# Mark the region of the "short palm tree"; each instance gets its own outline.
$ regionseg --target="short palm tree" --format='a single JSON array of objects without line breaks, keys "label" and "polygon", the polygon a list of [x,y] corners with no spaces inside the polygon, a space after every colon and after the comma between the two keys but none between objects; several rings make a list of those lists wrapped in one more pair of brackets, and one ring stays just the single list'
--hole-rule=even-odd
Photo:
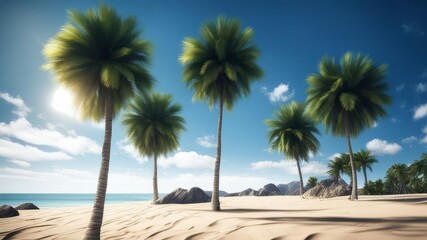
[{"label": "short palm tree", "polygon": [[318,183],[318,179],[315,177],[309,177],[309,179],[307,181],[306,188],[309,189],[315,187]]},{"label": "short palm tree", "polygon": [[370,151],[368,150],[361,150],[355,154],[355,161],[361,168],[363,172],[365,181],[365,186],[368,182],[366,170],[369,169],[371,172],[372,170],[372,166],[373,164],[378,162],[378,160],[373,156],[372,156]]},{"label": "short palm tree", "polygon": [[295,102],[292,102],[287,105],[282,106],[279,110],[275,112],[275,118],[273,119],[266,120],[266,123],[270,129],[268,135],[268,139],[271,150],[276,150],[280,153],[283,153],[287,159],[296,161],[300,180],[300,195],[302,195],[304,191],[303,186],[303,179],[300,164],[301,161],[308,161],[310,153],[317,154],[320,144],[315,135],[315,134],[319,134],[319,130],[316,128],[315,123],[306,113],[305,108],[305,104],[299,104]]},{"label": "short palm tree", "polygon": [[335,157],[335,158],[329,161],[328,165],[329,171],[328,169],[327,173],[335,182],[338,182],[343,174],[347,175],[351,177],[351,168],[349,164],[349,155],[345,153],[341,153],[339,157]]},{"label": "short palm tree", "polygon": [[352,200],[358,199],[357,192],[357,187],[356,168],[350,138],[358,136],[363,129],[372,127],[379,117],[384,117],[386,113],[384,106],[391,103],[391,97],[386,94],[387,86],[385,79],[386,65],[375,66],[371,59],[360,54],[353,56],[352,52],[347,52],[341,59],[341,63],[337,64],[333,58],[325,57],[320,61],[319,68],[319,74],[312,74],[306,79],[310,86],[307,90],[308,96],[307,101],[309,105],[309,110],[311,114],[316,120],[324,123],[326,132],[330,130],[334,136],[345,136],[347,141],[348,150],[352,171],[353,186],[350,198]]},{"label": "short palm tree", "polygon": [[157,160],[159,156],[168,154],[170,152],[176,150],[179,146],[179,136],[184,129],[184,119],[178,115],[182,107],[178,104],[171,104],[172,96],[168,95],[163,95],[156,92],[151,94],[142,94],[135,96],[129,107],[128,111],[124,114],[122,123],[126,128],[128,137],[140,154],[146,156],[154,158],[153,183],[153,203],[158,199],[157,166]]},{"label": "short palm tree", "polygon": [[248,96],[250,92],[250,87],[251,83],[262,77],[262,69],[255,63],[261,53],[252,42],[253,32],[252,28],[241,29],[240,21],[236,19],[227,19],[224,17],[218,17],[216,22],[207,22],[200,28],[201,39],[186,38],[183,43],[183,52],[179,59],[184,66],[183,79],[187,86],[194,90],[193,100],[199,100],[203,102],[207,102],[211,110],[215,104],[219,103],[216,155],[214,174],[214,180],[212,196],[212,209],[216,211],[220,211],[219,192],[219,177],[221,154],[221,138],[223,111],[223,105],[230,111],[237,100],[243,96]]},{"label": "short palm tree", "polygon": [[409,181],[409,169],[407,165],[405,164],[398,163],[393,165],[387,170],[386,175],[386,181],[389,183],[387,184],[395,187],[393,187],[395,192],[400,194],[404,194],[408,193],[408,189],[407,185]]},{"label": "short palm tree", "polygon": [[415,192],[427,192],[427,154],[423,153],[420,159],[415,161],[409,166],[409,171],[411,176],[411,180],[410,183],[412,190],[413,188]]},{"label": "short palm tree", "polygon": [[105,198],[107,186],[112,132],[112,121],[133,95],[135,90],[143,91],[151,87],[153,81],[146,67],[151,54],[151,47],[150,43],[139,38],[140,32],[137,28],[137,20],[133,17],[121,18],[112,7],[101,4],[98,10],[90,9],[86,14],[76,11],[69,11],[69,22],[46,44],[43,52],[48,62],[44,67],[54,73],[58,82],[63,86],[71,91],[75,96],[75,104],[79,110],[81,118],[88,119],[98,122],[105,119],[105,132],[102,150],[102,158],[95,200],[91,217],[85,235],[85,239],[99,239],[103,216]]}]

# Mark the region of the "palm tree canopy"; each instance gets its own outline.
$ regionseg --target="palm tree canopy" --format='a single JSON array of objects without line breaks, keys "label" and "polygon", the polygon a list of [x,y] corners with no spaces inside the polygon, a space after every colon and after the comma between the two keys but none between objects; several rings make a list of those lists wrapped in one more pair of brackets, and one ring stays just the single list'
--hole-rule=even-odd
[{"label": "palm tree canopy", "polygon": [[395,179],[399,181],[406,182],[409,178],[409,169],[407,165],[406,164],[398,163],[397,164],[393,164],[387,171],[386,174],[386,178],[389,179]]},{"label": "palm tree canopy", "polygon": [[318,181],[319,180],[315,177],[309,177],[309,179],[307,181],[307,188],[311,188],[317,185]]},{"label": "palm tree canopy", "polygon": [[90,119],[98,122],[104,118],[105,108],[105,95],[110,89],[112,101],[112,113],[114,118],[123,106],[125,106],[135,90],[142,91],[151,87],[153,80],[146,68],[150,58],[152,49],[151,44],[147,41],[139,38],[140,32],[137,28],[137,21],[135,17],[121,18],[114,9],[106,5],[101,4],[98,10],[90,9],[86,14],[76,11],[68,11],[69,21],[56,36],[49,40],[43,51],[48,61],[44,68],[53,70],[59,83],[73,92],[76,106],[79,110],[82,119]]},{"label": "palm tree canopy", "polygon": [[203,25],[200,32],[201,39],[186,38],[183,43],[183,52],[179,59],[182,64],[184,64],[183,79],[187,86],[195,90],[193,100],[207,101],[210,108],[212,108],[222,95],[226,109],[231,110],[233,105],[239,97],[249,95],[251,82],[261,78],[263,74],[261,69],[255,62],[260,55],[260,52],[252,42],[253,32],[252,28],[241,29],[240,21],[236,19],[229,19],[219,16],[216,22],[208,22]]},{"label": "palm tree canopy", "polygon": [[419,175],[423,175],[424,179],[427,179],[427,154],[424,153],[421,155],[421,159],[414,161],[410,166],[410,172],[414,175],[418,177]]},{"label": "palm tree canopy", "polygon": [[126,127],[127,132],[130,140],[141,155],[150,156],[157,156],[164,155],[178,148],[179,146],[179,136],[184,130],[184,119],[178,115],[181,110],[181,106],[178,104],[171,104],[172,99],[172,95],[165,95],[157,93],[151,94],[140,94],[136,96],[129,106],[129,110],[124,115],[123,123]]},{"label": "palm tree canopy", "polygon": [[370,151],[368,150],[361,150],[355,154],[355,160],[357,164],[361,167],[364,167],[372,171],[372,166],[373,164],[378,162],[378,160],[373,156],[372,156]]},{"label": "palm tree canopy", "polygon": [[309,110],[311,114],[317,121],[321,121],[325,124],[326,132],[331,131],[334,136],[345,136],[345,122],[349,122],[349,135],[356,136],[366,127],[371,128],[378,118],[387,115],[383,105],[391,104],[391,97],[385,93],[388,86],[385,80],[386,65],[376,66],[370,58],[359,53],[355,57],[351,52],[347,52],[341,59],[340,65],[333,58],[325,57],[319,62],[319,73],[310,75],[307,79],[309,86],[307,90],[308,98]]},{"label": "palm tree canopy", "polygon": [[299,104],[295,102],[292,102],[287,105],[283,105],[279,110],[275,112],[275,119],[266,120],[266,123],[270,129],[268,135],[268,139],[271,150],[277,149],[279,153],[284,153],[287,159],[304,160],[308,160],[310,153],[317,154],[320,144],[315,135],[320,133],[318,129],[316,128],[315,123],[306,113],[305,109],[306,105],[304,104]]},{"label": "palm tree canopy", "polygon": [[347,154],[342,153],[340,157],[336,157],[333,159],[329,161],[328,166],[329,170],[327,172],[328,175],[334,179],[337,180],[339,179],[342,173],[348,174],[344,172],[346,171],[345,170],[347,162],[345,160],[345,155]]}]

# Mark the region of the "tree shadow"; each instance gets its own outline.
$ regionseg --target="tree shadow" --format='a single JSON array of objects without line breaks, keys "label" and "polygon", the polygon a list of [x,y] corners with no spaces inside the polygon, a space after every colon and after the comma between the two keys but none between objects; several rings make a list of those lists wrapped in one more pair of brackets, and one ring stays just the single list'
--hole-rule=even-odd
[{"label": "tree shadow", "polygon": [[402,197],[390,198],[372,199],[364,199],[361,201],[370,201],[381,202],[385,202],[410,203],[415,203],[426,204],[427,202],[427,196],[400,196]]}]

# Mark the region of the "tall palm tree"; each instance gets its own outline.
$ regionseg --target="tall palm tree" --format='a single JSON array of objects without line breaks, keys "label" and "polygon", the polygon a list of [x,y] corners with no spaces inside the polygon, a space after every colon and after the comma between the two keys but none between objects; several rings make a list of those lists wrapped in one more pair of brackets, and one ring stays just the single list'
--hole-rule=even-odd
[{"label": "tall palm tree", "polygon": [[275,119],[266,120],[266,123],[270,129],[268,135],[268,139],[271,150],[278,150],[278,152],[283,153],[287,159],[296,161],[300,180],[300,195],[302,195],[304,191],[303,186],[303,179],[300,164],[301,161],[308,161],[310,153],[317,154],[320,144],[315,135],[313,134],[319,134],[319,130],[316,128],[315,123],[306,113],[305,108],[305,104],[299,104],[295,102],[292,102],[287,105],[282,106],[279,110],[275,112]]},{"label": "tall palm tree", "polygon": [[393,165],[387,170],[386,174],[386,178],[390,186],[390,184],[394,186],[395,188],[396,193],[403,194],[404,194],[408,193],[407,183],[409,182],[409,169],[407,165],[405,164],[398,163]]},{"label": "tall palm tree", "polygon": [[187,86],[194,90],[193,100],[199,100],[203,102],[207,102],[211,110],[217,102],[219,106],[216,155],[214,174],[214,180],[212,198],[212,208],[215,212],[220,210],[219,193],[219,178],[221,154],[221,138],[223,111],[223,105],[230,111],[237,100],[243,96],[248,96],[250,92],[250,86],[252,82],[261,78],[263,74],[261,68],[255,63],[261,53],[252,42],[253,32],[252,28],[241,29],[240,21],[236,19],[227,19],[224,17],[218,17],[216,22],[207,22],[200,29],[201,39],[187,38],[183,41],[183,52],[179,59],[184,66],[183,79]]},{"label": "tall palm tree", "polygon": [[74,94],[75,104],[78,108],[82,119],[87,119],[97,122],[105,119],[105,132],[102,150],[102,158],[95,200],[91,217],[85,235],[85,239],[99,239],[103,216],[105,198],[107,186],[112,132],[112,121],[132,96],[135,90],[142,91],[151,87],[153,80],[146,68],[151,54],[151,44],[147,41],[139,38],[140,32],[137,28],[137,21],[135,17],[121,18],[114,9],[106,5],[101,4],[97,10],[91,9],[85,14],[77,11],[68,11],[69,22],[45,45],[43,52],[48,62],[44,67],[54,73],[58,82]]},{"label": "tall palm tree", "polygon": [[359,164],[363,172],[365,181],[365,186],[368,182],[366,170],[367,169],[369,169],[371,172],[372,170],[372,166],[373,164],[378,162],[378,160],[373,156],[372,156],[370,151],[368,150],[361,150],[355,154],[355,160],[356,164]]},{"label": "tall palm tree", "polygon": [[126,126],[128,137],[140,154],[154,158],[153,183],[153,202],[158,199],[157,168],[157,160],[159,156],[164,155],[179,148],[179,136],[184,129],[184,119],[178,115],[182,107],[178,104],[171,104],[172,99],[172,95],[164,95],[157,93],[151,94],[141,94],[136,96],[129,106],[128,110],[124,115],[122,123]]},{"label": "tall palm tree", "polygon": [[341,154],[339,157],[335,157],[335,158],[329,161],[328,165],[329,171],[328,169],[327,174],[336,182],[337,182],[341,179],[341,175],[343,174],[347,174],[346,171],[346,166],[347,164],[346,159],[346,155],[348,154],[342,153]]},{"label": "tall palm tree", "polygon": [[347,141],[348,150],[352,171],[352,179],[354,179],[350,199],[354,200],[358,199],[357,192],[357,185],[356,168],[350,138],[356,137],[366,128],[372,127],[378,118],[386,115],[385,105],[391,103],[391,97],[386,94],[387,84],[385,80],[386,65],[376,66],[370,58],[362,55],[360,53],[355,56],[350,52],[346,52],[341,59],[341,63],[337,64],[333,58],[325,57],[319,62],[319,74],[312,74],[306,79],[310,86],[307,90],[308,96],[307,101],[309,105],[309,110],[311,114],[315,119],[324,123],[326,132],[330,130],[334,136],[345,136]]},{"label": "tall palm tree", "polygon": [[309,189],[315,187],[318,183],[318,179],[315,177],[309,177],[309,180],[308,178],[306,188]]}]

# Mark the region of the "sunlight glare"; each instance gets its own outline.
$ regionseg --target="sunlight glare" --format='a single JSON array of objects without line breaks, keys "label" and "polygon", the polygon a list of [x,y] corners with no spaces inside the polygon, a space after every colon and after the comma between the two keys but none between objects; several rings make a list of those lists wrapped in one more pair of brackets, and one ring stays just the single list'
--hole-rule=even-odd
[{"label": "sunlight glare", "polygon": [[67,116],[71,117],[75,117],[77,112],[75,107],[73,103],[74,99],[74,97],[70,91],[62,87],[59,87],[55,92],[52,99],[51,106],[57,111],[67,115]]}]

